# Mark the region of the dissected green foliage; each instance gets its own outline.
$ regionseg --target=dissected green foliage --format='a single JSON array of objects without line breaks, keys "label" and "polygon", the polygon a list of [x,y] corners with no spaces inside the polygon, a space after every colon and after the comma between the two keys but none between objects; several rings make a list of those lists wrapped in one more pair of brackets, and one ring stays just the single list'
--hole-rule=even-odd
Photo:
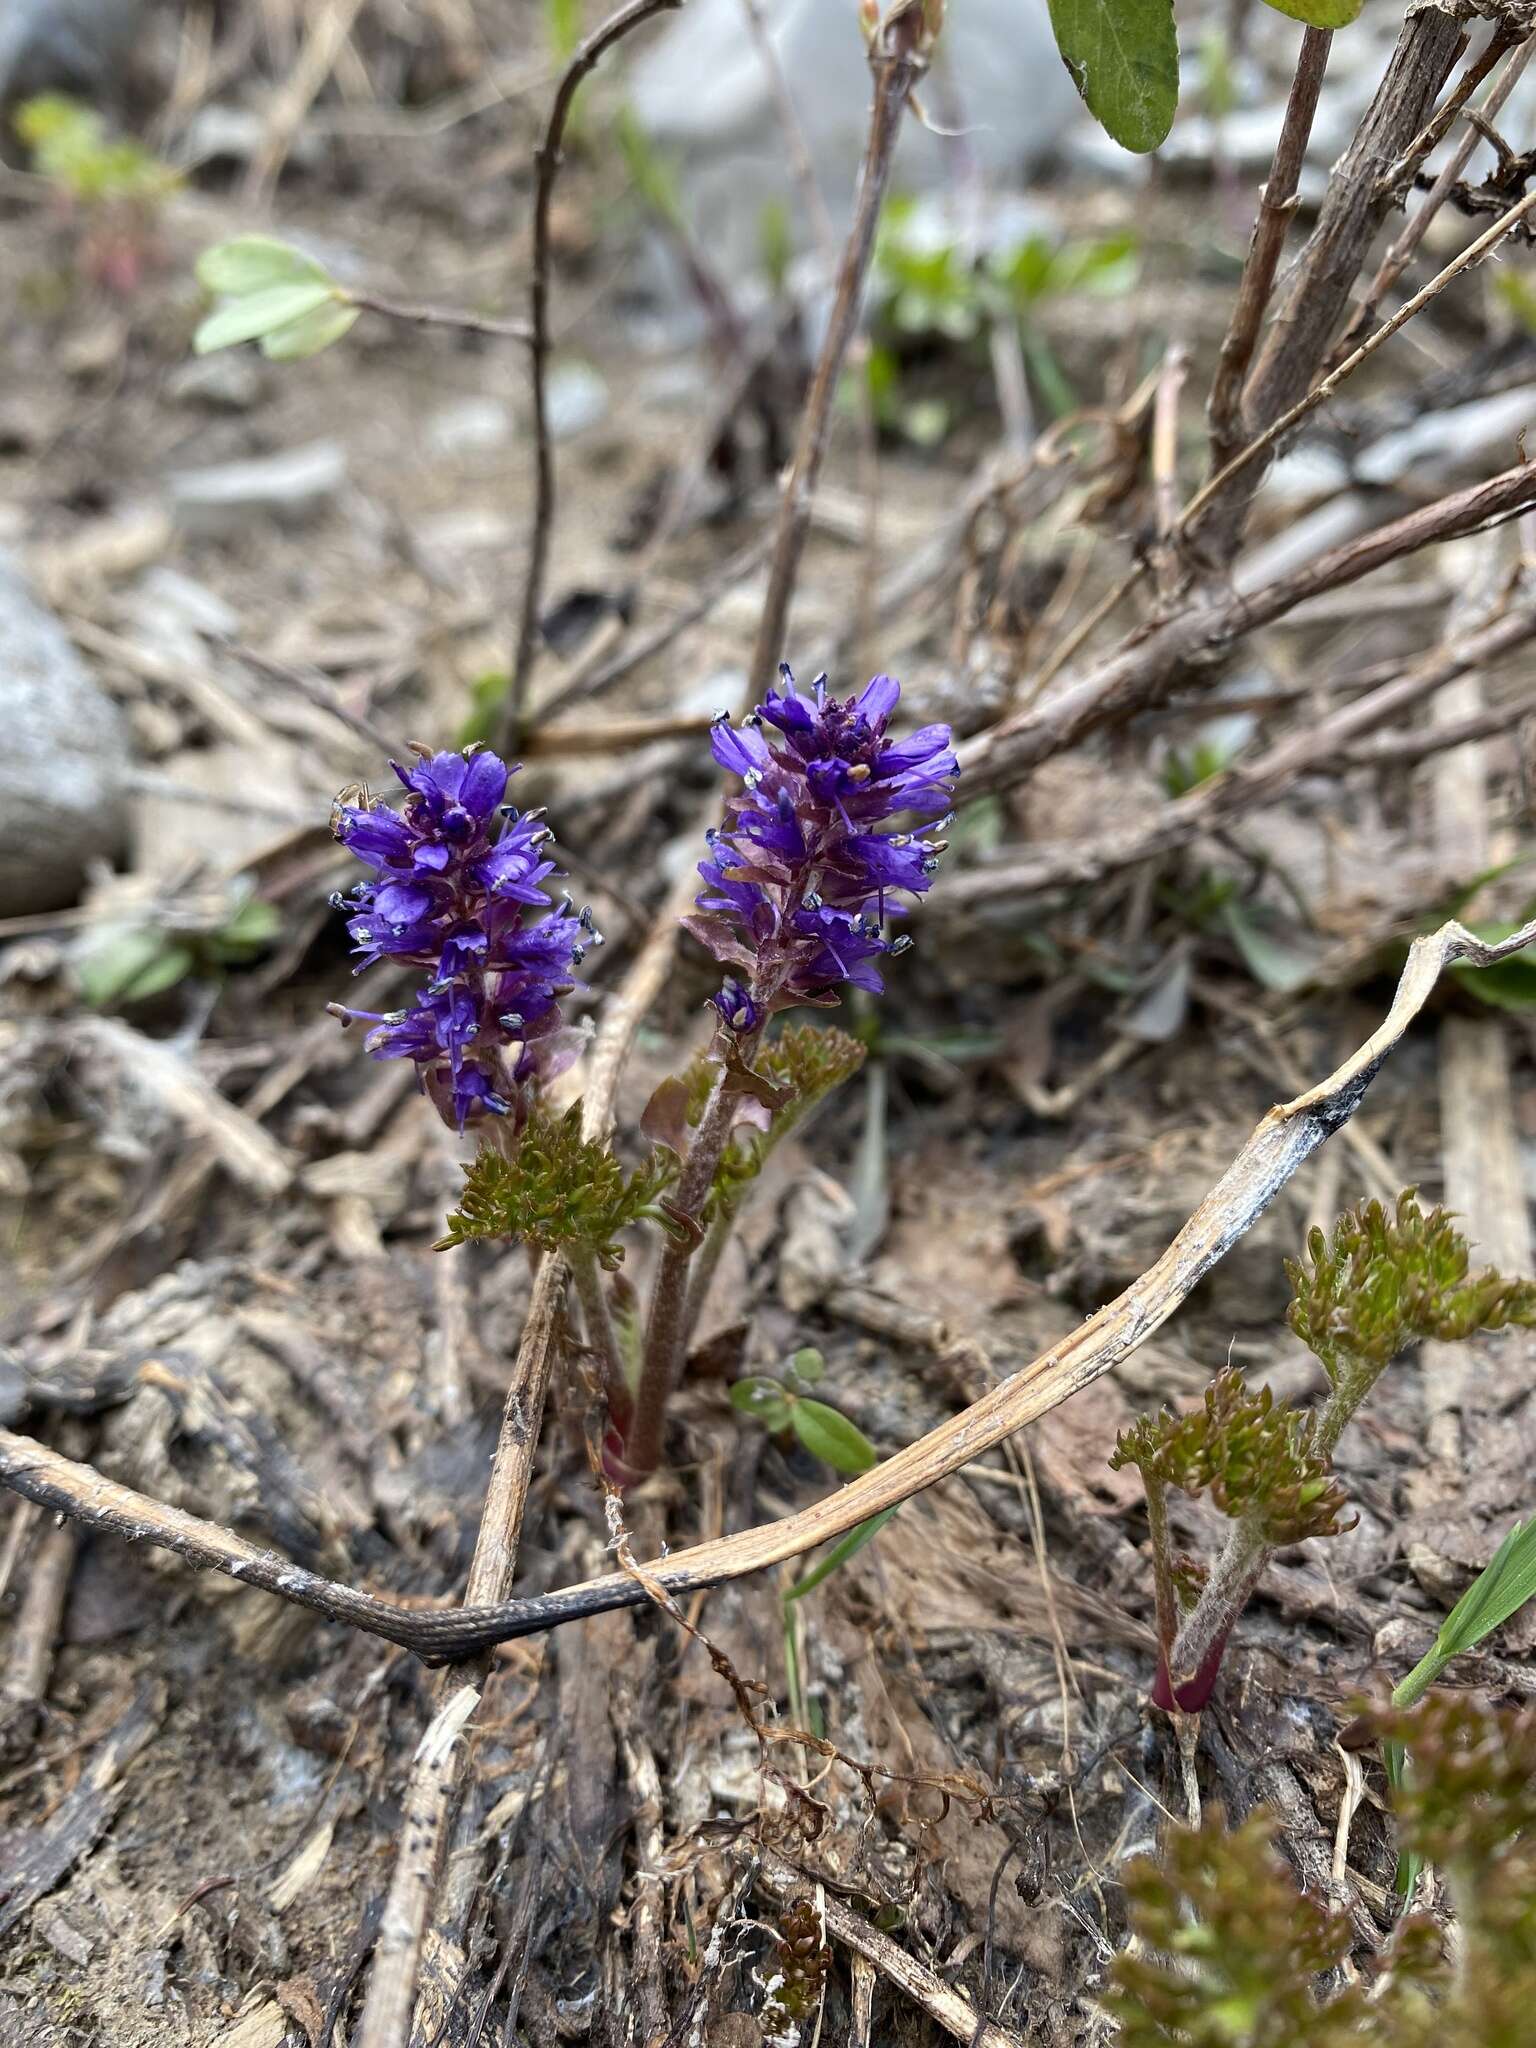
[{"label": "dissected green foliage", "polygon": [[[766,1131],[755,1123],[738,1125],[723,1153],[703,1216],[706,1222],[735,1211],[776,1145],[812,1113],[828,1095],[860,1069],[866,1059],[866,1046],[838,1028],[801,1024],[786,1026],[757,1053],[755,1072],[767,1085],[767,1090],[789,1098],[771,1113]],[[703,1113],[715,1076],[715,1068],[702,1054],[692,1062],[684,1077],[687,1123],[695,1127]]]},{"label": "dissected green foliage", "polygon": [[[1438,1693],[1411,1710],[1386,1708],[1370,1717],[1376,1734],[1385,1741],[1399,1741],[1411,1751],[1414,1769],[1393,1795],[1396,1813],[1405,1844],[1431,1862],[1465,1868],[1483,1885],[1503,1857],[1519,1858],[1523,1867],[1536,1870],[1536,1710],[1492,1712],[1468,1694]],[[1536,1916],[1535,1891],[1530,1906]]]},{"label": "dissected green foliage", "polygon": [[675,1161],[659,1150],[627,1176],[609,1145],[583,1138],[579,1103],[559,1117],[535,1109],[510,1158],[486,1144],[465,1171],[465,1185],[459,1208],[448,1217],[448,1233],[434,1248],[443,1249],[475,1239],[518,1239],[546,1252],[570,1245],[586,1245],[610,1270],[622,1260],[618,1234],[642,1218],[669,1221],[657,1204],[675,1174]]},{"label": "dissected green foliage", "polygon": [[1330,1236],[1315,1228],[1308,1239],[1308,1262],[1286,1261],[1294,1297],[1286,1317],[1292,1330],[1319,1359],[1336,1389],[1343,1378],[1373,1380],[1396,1354],[1416,1339],[1457,1340],[1511,1323],[1536,1324],[1536,1283],[1506,1279],[1491,1268],[1472,1276],[1467,1242],[1441,1207],[1424,1213],[1413,1188],[1400,1195],[1391,1214],[1375,1199],[1341,1215]]},{"label": "dissected green foliage", "polygon": [[1312,1980],[1347,1957],[1352,1941],[1348,1920],[1297,1892],[1291,1873],[1273,1846],[1274,1823],[1261,1813],[1229,1833],[1219,1822],[1170,1832],[1160,1860],[1138,1859],[1126,1871],[1125,1882],[1137,1950],[1117,1957],[1104,2005],[1120,2021],[1123,2048],[1180,2042],[1205,2048],[1309,2048],[1320,2039]]},{"label": "dissected green foliage", "polygon": [[1267,1543],[1281,1545],[1340,1532],[1345,1496],[1328,1459],[1316,1446],[1317,1419],[1275,1399],[1269,1387],[1249,1390],[1239,1372],[1228,1368],[1209,1385],[1201,1408],[1181,1417],[1168,1411],[1143,1419],[1121,1433],[1110,1461],[1113,1470],[1133,1463],[1147,1476],[1194,1496],[1207,1492],[1220,1511],[1231,1517],[1256,1515]]},{"label": "dissected green foliage", "polygon": [[1414,1770],[1392,1795],[1404,1845],[1446,1872],[1456,1912],[1462,1957],[1453,1967],[1436,1927],[1426,1917],[1404,1921],[1381,1960],[1375,1985],[1347,1984],[1329,1997],[1318,1979],[1350,1953],[1349,1923],[1299,1890],[1273,1848],[1273,1823],[1261,1814],[1229,1834],[1217,1826],[1171,1830],[1162,1861],[1141,1860],[1126,1873],[1134,1946],[1115,1961],[1105,2005],[1121,2022],[1124,2048],[1180,2043],[1192,2048],[1521,2048],[1531,2041],[1536,1982],[1536,1712],[1494,1711],[1465,1695],[1434,1696],[1413,1711],[1383,1710],[1370,1718],[1382,1741],[1411,1748]]}]

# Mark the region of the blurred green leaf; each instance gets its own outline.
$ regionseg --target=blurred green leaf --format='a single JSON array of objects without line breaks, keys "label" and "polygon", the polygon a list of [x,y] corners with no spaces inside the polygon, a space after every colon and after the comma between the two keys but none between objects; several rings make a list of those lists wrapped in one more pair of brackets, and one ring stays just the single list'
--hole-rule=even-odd
[{"label": "blurred green leaf", "polygon": [[263,355],[273,361],[301,360],[316,355],[348,333],[360,314],[360,308],[343,302],[331,302],[285,324],[262,337],[260,344]]},{"label": "blurred green leaf", "polygon": [[790,1369],[801,1382],[809,1386],[820,1382],[825,1372],[825,1360],[819,1349],[808,1345],[797,1350],[790,1359]]},{"label": "blurred green leaf", "polygon": [[[1483,969],[1460,962],[1451,969],[1454,979],[1466,992],[1489,1006],[1516,1013],[1536,1011],[1536,944],[1524,948],[1505,959]],[[1470,928],[1483,940],[1495,942],[1511,937],[1522,925],[1513,923],[1474,923]]]},{"label": "blurred green leaf", "polygon": [[785,294],[793,253],[793,247],[789,209],[781,198],[766,199],[759,211],[758,230],[760,259],[771,290],[776,298]]},{"label": "blurred green leaf", "polygon": [[684,217],[675,165],[658,151],[651,138],[628,107],[620,109],[614,124],[614,131],[635,193],[645,206],[663,220],[680,224]]},{"label": "blurred green leaf", "polygon": [[238,237],[205,250],[198,258],[194,270],[199,283],[212,295],[246,297],[285,285],[320,284],[331,287],[333,282],[320,264],[290,245],[270,237],[255,235]]},{"label": "blurred green leaf", "polygon": [[559,64],[566,65],[579,46],[582,36],[582,0],[545,0],[545,16],[551,53]]},{"label": "blurred green leaf", "polygon": [[802,1397],[793,1404],[789,1418],[796,1435],[806,1449],[844,1475],[856,1475],[872,1468],[878,1461],[878,1453],[855,1424],[835,1409],[817,1400]]},{"label": "blurred green leaf", "polygon": [[506,671],[490,670],[475,678],[469,686],[472,709],[461,725],[456,735],[456,745],[462,749],[477,742],[486,743],[491,737],[508,694],[510,679]]},{"label": "blurred green leaf", "polygon": [[729,1399],[737,1412],[752,1419],[772,1433],[789,1426],[792,1406],[783,1388],[772,1378],[756,1376],[737,1380],[729,1389]]},{"label": "blurred green leaf", "polygon": [[1331,30],[1349,26],[1362,12],[1363,0],[1267,0],[1267,4],[1283,15],[1316,28]]},{"label": "blurred green leaf", "polygon": [[1224,770],[1234,757],[1234,749],[1208,737],[1201,737],[1187,750],[1170,748],[1162,765],[1161,778],[1166,794],[1176,798],[1188,793]]},{"label": "blurred green leaf", "polygon": [[333,288],[326,282],[307,282],[275,286],[229,300],[204,319],[196,331],[193,344],[195,353],[201,355],[265,336],[327,305],[333,298]]},{"label": "blurred green leaf", "polygon": [[1116,142],[1136,154],[1154,150],[1167,136],[1177,107],[1179,75],[1177,36],[1171,0],[1049,0],[1051,21],[1060,53],[1090,111]]},{"label": "blurred green leaf", "polygon": [[282,929],[281,915],[275,906],[257,897],[250,897],[203,945],[203,951],[212,962],[227,965],[238,965],[248,961],[270,944]]},{"label": "blurred green leaf", "polygon": [[797,1601],[820,1585],[834,1572],[874,1538],[899,1510],[899,1504],[882,1511],[857,1525],[834,1544],[817,1564],[791,1587],[783,1596],[786,1603]]},{"label": "blurred green leaf", "polygon": [[1492,278],[1493,289],[1528,331],[1536,332],[1536,284],[1512,266],[1505,265],[1499,268]]},{"label": "blurred green leaf", "polygon": [[118,931],[90,951],[81,961],[79,972],[83,997],[95,1008],[143,1000],[167,990],[185,977],[195,964],[191,948],[161,933],[140,929]]},{"label": "blurred green leaf", "polygon": [[1313,955],[1272,932],[1244,905],[1233,898],[1223,903],[1220,910],[1220,919],[1237,948],[1249,973],[1264,987],[1278,993],[1290,993],[1305,985],[1316,971],[1316,960]]}]

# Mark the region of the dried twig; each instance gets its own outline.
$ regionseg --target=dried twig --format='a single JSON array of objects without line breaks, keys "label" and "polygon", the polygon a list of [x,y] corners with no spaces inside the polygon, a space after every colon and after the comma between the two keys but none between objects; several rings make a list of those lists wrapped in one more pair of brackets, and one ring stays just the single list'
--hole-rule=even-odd
[{"label": "dried twig", "polygon": [[[1079,887],[1183,846],[1196,836],[1273,801],[1279,791],[1303,774],[1355,762],[1362,756],[1347,752],[1353,742],[1466,672],[1499,658],[1536,637],[1535,591],[1476,632],[1459,635],[1433,651],[1407,673],[1363,695],[1315,724],[1305,725],[1251,761],[1239,763],[1164,806],[1150,821],[1122,830],[1107,829],[1087,840],[1032,847],[1024,859],[955,876],[943,887],[943,900],[951,909],[1066,887]],[[1390,735],[1391,758],[1421,758],[1455,742],[1457,735],[1433,728],[1423,733]],[[1520,710],[1503,714],[1509,724]]]},{"label": "dried twig", "polygon": [[247,206],[260,204],[272,189],[305,116],[333,70],[362,7],[364,0],[326,0],[312,12],[304,44],[292,72],[269,110],[262,141],[248,167],[243,194]]},{"label": "dried twig", "polygon": [[7,1671],[0,1685],[0,1722],[7,1721],[15,1711],[39,1707],[46,1700],[58,1636],[75,1560],[78,1533],[69,1522],[48,1525],[39,1537],[9,1646]]},{"label": "dried twig", "polygon": [[[1424,1006],[1444,970],[1459,962],[1489,966],[1536,941],[1536,921],[1499,943],[1487,943],[1453,921],[1413,943],[1389,1013],[1377,1031],[1324,1081],[1265,1114],[1231,1165],[1160,1258],[1137,1281],[1066,1338],[955,1417],[821,1502],[778,1522],[698,1546],[621,1574],[548,1595],[485,1608],[422,1612],[317,1577],[211,1523],[156,1503],[26,1437],[0,1430],[0,1482],[39,1504],[96,1528],[169,1548],[197,1566],[210,1567],[402,1645],[430,1662],[471,1657],[493,1644],[616,1607],[642,1604],[657,1586],[673,1596],[706,1589],[804,1554],[958,1470],[1112,1369],[1166,1321],[1199,1281],[1260,1217],[1301,1164],[1357,1111],[1371,1080]],[[672,947],[655,937],[649,967],[664,975]]]},{"label": "dried twig", "polygon": [[1331,47],[1332,31],[1309,27],[1304,32],[1286,110],[1269,177],[1262,188],[1257,218],[1208,402],[1213,470],[1222,471],[1243,444],[1242,391],[1270,299],[1287,229],[1297,207],[1297,188]]},{"label": "dried twig", "polygon": [[[1339,361],[1346,357],[1375,316],[1378,306],[1413,257],[1482,138],[1471,121],[1422,203],[1414,210],[1383,257],[1374,278],[1341,337],[1334,354]],[[1480,112],[1490,120],[1503,106],[1536,50],[1536,36],[1531,36],[1513,52],[1497,83],[1491,88]],[[1487,46],[1479,63],[1491,66],[1507,47],[1504,31],[1499,30]],[[1394,168],[1387,181],[1392,188],[1412,170],[1412,162]],[[1469,72],[1468,91],[1477,79]]]},{"label": "dried twig", "polygon": [[1222,591],[1203,602],[1193,597],[1178,611],[1108,657],[1044,705],[1021,712],[961,748],[967,796],[1009,786],[1092,731],[1154,705],[1191,665],[1211,662],[1243,635],[1275,622],[1310,599],[1343,586],[1426,545],[1466,534],[1513,517],[1536,502],[1536,465],[1520,466],[1419,509],[1322,555],[1294,571],[1248,592]]},{"label": "dried twig", "polygon": [[359,308],[406,324],[437,327],[499,339],[507,339],[531,345],[534,331],[526,321],[497,319],[425,304],[400,302],[373,294],[348,291],[348,301]]},{"label": "dried twig", "polygon": [[[841,1901],[829,1888],[820,1895],[827,1932],[856,1956],[866,1960],[919,2007],[949,2035],[973,2048],[1025,2048],[1020,2035],[986,2018],[959,1991]],[[759,1863],[759,1877],[781,1898],[797,1894],[818,1883],[816,1872],[803,1870],[771,1850],[764,1850]]]},{"label": "dried twig", "polygon": [[536,151],[529,333],[531,391],[536,460],[535,497],[520,616],[503,723],[497,741],[502,753],[518,751],[524,704],[537,652],[539,619],[555,502],[554,458],[547,412],[546,378],[549,348],[549,296],[551,267],[551,205],[569,113],[579,87],[607,51],[644,22],[681,5],[683,0],[630,0],[580,44],[559,80],[542,141]]},{"label": "dried twig", "polygon": [[1248,442],[1219,473],[1207,482],[1185,508],[1179,526],[1185,535],[1192,533],[1215,500],[1260,457],[1268,454],[1291,429],[1332,395],[1343,382],[1464,271],[1486,255],[1536,209],[1536,191],[1515,203],[1328,374]]},{"label": "dried twig", "polygon": [[857,318],[903,108],[920,69],[912,44],[920,23],[912,11],[906,9],[885,27],[870,56],[875,79],[874,103],[852,223],[840,264],[833,306],[782,495],[766,595],[749,671],[748,701],[760,702],[773,679],[783,651],[788,615],[810,519],[811,502],[826,449],[835,394]]}]

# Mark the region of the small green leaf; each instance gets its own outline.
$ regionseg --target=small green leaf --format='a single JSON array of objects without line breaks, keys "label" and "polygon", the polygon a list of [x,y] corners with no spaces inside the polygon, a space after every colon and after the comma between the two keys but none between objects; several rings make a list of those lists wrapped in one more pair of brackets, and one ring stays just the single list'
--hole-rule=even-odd
[{"label": "small green leaf", "polygon": [[1536,1519],[1513,1525],[1493,1558],[1452,1609],[1439,1631],[1436,1647],[1444,1660],[1474,1648],[1536,1595]]},{"label": "small green leaf", "polygon": [[1283,15],[1316,28],[1332,30],[1348,26],[1357,19],[1362,10],[1364,0],[1267,0],[1267,4]]},{"label": "small green leaf", "polygon": [[783,1595],[786,1603],[798,1600],[813,1590],[868,1543],[898,1513],[899,1503],[858,1524],[835,1543],[821,1560]]},{"label": "small green leaf", "polygon": [[219,307],[200,324],[194,337],[194,351],[200,355],[261,337],[324,306],[333,299],[333,287],[327,282],[317,281],[276,286],[239,297]]},{"label": "small green leaf", "polygon": [[1221,906],[1221,919],[1253,978],[1266,988],[1282,994],[1291,993],[1305,985],[1316,971],[1316,959],[1297,946],[1273,934],[1236,900],[1230,899]]},{"label": "small green leaf", "polygon": [[801,1399],[795,1402],[789,1418],[796,1434],[805,1448],[844,1475],[855,1475],[871,1469],[878,1461],[878,1453],[859,1429],[845,1416],[825,1403],[811,1399]]},{"label": "small green leaf", "polygon": [[[1459,964],[1452,969],[1453,977],[1466,992],[1488,1005],[1516,1013],[1536,1010],[1536,946],[1530,946],[1488,966],[1480,968]],[[1491,942],[1511,937],[1519,926],[1480,924],[1472,927],[1478,936]]]},{"label": "small green leaf", "polygon": [[1172,0],[1049,0],[1051,21],[1060,53],[1091,113],[1117,142],[1132,152],[1146,153],[1158,147],[1168,134],[1177,106],[1179,81],[1178,48]]},{"label": "small green leaf", "polygon": [[81,989],[86,1000],[95,1008],[144,1000],[177,984],[195,964],[190,949],[158,932],[142,929],[123,930],[94,949],[80,964]]},{"label": "small green leaf", "polygon": [[359,317],[360,308],[340,301],[332,301],[264,335],[260,343],[263,356],[272,361],[299,360],[314,356],[346,335]]},{"label": "small green leaf", "polygon": [[194,266],[199,283],[211,294],[243,298],[285,285],[320,283],[330,288],[331,280],[322,266],[292,246],[270,237],[254,235],[235,238],[204,251]]},{"label": "small green leaf", "polygon": [[790,1403],[779,1383],[769,1377],[755,1376],[735,1381],[728,1392],[731,1404],[739,1413],[757,1422],[769,1432],[776,1432],[786,1427],[791,1419]]},{"label": "small green leaf", "polygon": [[815,1385],[824,1377],[825,1361],[821,1352],[815,1347],[807,1346],[796,1351],[790,1361],[790,1368],[798,1379],[806,1385]]}]

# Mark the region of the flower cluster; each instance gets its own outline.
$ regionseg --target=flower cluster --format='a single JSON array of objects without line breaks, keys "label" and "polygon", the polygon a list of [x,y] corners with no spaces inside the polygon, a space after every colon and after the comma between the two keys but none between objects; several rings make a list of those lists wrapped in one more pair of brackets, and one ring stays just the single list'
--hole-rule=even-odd
[{"label": "flower cluster", "polygon": [[587,944],[597,941],[588,913],[572,914],[568,901],[530,922],[527,915],[550,902],[541,884],[557,872],[546,851],[551,835],[537,813],[521,814],[503,801],[511,770],[491,752],[471,748],[463,753],[419,751],[414,767],[391,764],[408,794],[398,814],[373,799],[336,805],[333,828],[339,841],[374,870],[374,878],[331,900],[345,913],[360,968],[388,959],[426,968],[429,977],[409,1008],[381,1014],[330,1006],[344,1021],[369,1020],[368,1049],[375,1058],[411,1058],[440,1113],[458,1129],[487,1117],[511,1117],[517,1129],[526,1121],[534,1084],[571,1064],[577,1040],[563,1025],[560,1005]]},{"label": "flower cluster", "polygon": [[[699,867],[705,885],[688,926],[722,963],[740,969],[713,999],[725,1026],[739,1038],[751,1037],[775,1010],[829,1000],[842,982],[877,993],[883,986],[876,960],[908,949],[910,939],[887,937],[882,928],[895,896],[924,894],[946,842],[920,833],[943,828],[958,768],[948,726],[933,724],[898,742],[886,736],[901,688],[890,676],[876,676],[859,695],[842,701],[828,695],[824,676],[803,696],[786,666],[783,692],[774,691],[739,730],[722,717],[711,736],[716,761],[742,778],[744,792],[731,800],[729,829],[711,836],[710,855]],[[899,816],[909,816],[917,829],[878,830]]]}]

